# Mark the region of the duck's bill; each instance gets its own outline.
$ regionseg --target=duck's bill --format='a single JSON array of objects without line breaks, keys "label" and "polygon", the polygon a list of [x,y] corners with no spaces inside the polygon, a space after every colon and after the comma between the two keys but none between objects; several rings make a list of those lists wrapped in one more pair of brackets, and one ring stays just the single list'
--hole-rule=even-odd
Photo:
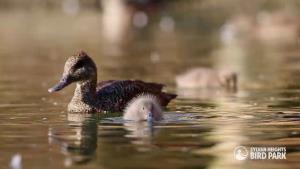
[{"label": "duck's bill", "polygon": [[148,122],[152,123],[154,121],[153,114],[152,112],[148,112],[147,122]]},{"label": "duck's bill", "polygon": [[52,93],[58,91],[59,91],[70,84],[71,83],[68,79],[67,81],[67,78],[63,78],[58,82],[60,83],[58,83],[54,86],[53,87],[48,89],[48,92]]}]

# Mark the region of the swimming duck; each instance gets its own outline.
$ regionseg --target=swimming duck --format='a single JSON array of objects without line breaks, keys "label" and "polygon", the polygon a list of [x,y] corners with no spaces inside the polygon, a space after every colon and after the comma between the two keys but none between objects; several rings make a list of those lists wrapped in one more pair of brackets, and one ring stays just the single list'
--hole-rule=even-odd
[{"label": "swimming duck", "polygon": [[163,85],[161,84],[144,82],[139,80],[113,80],[103,81],[97,84],[97,69],[95,64],[93,60],[83,51],[79,51],[72,56],[68,58],[65,64],[63,74],[58,84],[47,90],[51,93],[58,91],[64,88],[72,83],[76,82],[76,88],[73,97],[71,101],[68,105],[68,112],[83,112],[87,113],[98,112],[122,112],[130,100],[135,97],[143,93],[149,93],[155,95],[158,99],[161,105],[161,106],[165,106],[173,99],[178,95],[162,92]]},{"label": "swimming duck", "polygon": [[237,85],[237,75],[235,72],[222,70],[224,71],[219,71],[207,68],[193,68],[184,73],[177,76],[176,77],[176,83],[179,88],[219,88],[236,89]]},{"label": "swimming duck", "polygon": [[144,121],[146,120],[151,122],[152,121],[158,121],[163,119],[162,109],[161,108],[159,102],[155,96],[151,94],[142,94],[132,99],[128,104],[124,111],[124,115],[123,118],[124,120],[139,121]]}]

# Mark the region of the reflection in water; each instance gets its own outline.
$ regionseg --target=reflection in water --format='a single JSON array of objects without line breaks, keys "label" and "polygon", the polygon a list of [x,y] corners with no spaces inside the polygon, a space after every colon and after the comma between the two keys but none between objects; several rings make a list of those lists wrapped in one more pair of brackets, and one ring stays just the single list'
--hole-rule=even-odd
[{"label": "reflection in water", "polygon": [[126,137],[145,138],[151,138],[153,136],[154,128],[153,124],[149,123],[144,121],[145,122],[125,122],[124,125],[125,129],[129,131],[131,133],[126,134]]},{"label": "reflection in water", "polygon": [[[242,121],[237,121],[239,120],[228,122],[223,122],[222,126],[217,126],[213,132],[213,139],[218,142],[209,152],[209,153],[213,153],[218,154],[214,161],[213,161],[209,167],[210,168],[220,168],[223,166],[231,166],[228,168],[238,168],[242,167],[238,164],[242,161],[238,161],[233,158],[233,150],[238,146],[243,145],[243,143],[247,141],[247,137],[245,137],[243,133],[244,129],[244,128],[243,124],[248,122],[247,121],[251,119],[246,118]],[[244,106],[240,104],[233,101],[226,100],[228,99],[222,100],[218,99],[219,105],[217,109],[221,112],[225,112],[223,113],[229,112],[231,112],[226,115],[232,114],[232,116],[236,116],[237,113],[244,110],[240,107]]]},{"label": "reflection in water", "polygon": [[227,97],[234,96],[236,93],[237,92],[233,90],[219,89],[187,89],[177,88],[176,91],[179,97],[181,98],[192,99],[196,99],[205,100],[214,99],[220,97]]},{"label": "reflection in water", "polygon": [[[136,138],[136,140],[132,140],[131,142],[132,144],[141,145],[146,145],[151,146],[152,142],[152,136],[153,138],[155,134],[159,134],[156,132],[160,132],[158,130],[154,128],[153,124],[146,122],[125,122],[124,125],[125,129],[130,132],[124,136],[130,138]],[[144,147],[140,147],[143,148],[144,150]]]},{"label": "reflection in water", "polygon": [[69,128],[65,128],[65,126],[59,127],[53,127],[49,128],[49,133],[48,131],[49,139],[49,144],[58,144],[61,148],[62,153],[66,154],[64,166],[69,166],[75,164],[83,164],[87,163],[93,159],[95,155],[95,151],[97,147],[97,121],[94,115],[88,114],[68,113]]}]

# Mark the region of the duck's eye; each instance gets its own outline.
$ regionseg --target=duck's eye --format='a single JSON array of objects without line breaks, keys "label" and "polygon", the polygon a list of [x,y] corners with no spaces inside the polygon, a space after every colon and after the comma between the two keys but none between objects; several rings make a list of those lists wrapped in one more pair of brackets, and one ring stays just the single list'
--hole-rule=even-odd
[{"label": "duck's eye", "polygon": [[83,67],[84,63],[84,61],[80,60],[82,61],[78,61],[74,66],[74,69],[78,69],[82,67]]},{"label": "duck's eye", "polygon": [[143,107],[142,109],[144,110],[146,108]]}]

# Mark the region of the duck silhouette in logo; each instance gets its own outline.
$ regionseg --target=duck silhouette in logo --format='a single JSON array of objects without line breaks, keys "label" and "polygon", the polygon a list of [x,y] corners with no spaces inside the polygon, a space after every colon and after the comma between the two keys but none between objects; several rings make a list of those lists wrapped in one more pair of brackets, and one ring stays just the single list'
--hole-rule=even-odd
[{"label": "duck silhouette in logo", "polygon": [[248,152],[246,148],[242,146],[240,146],[236,148],[234,152],[234,156],[236,160],[245,160],[247,158],[248,154]]}]

